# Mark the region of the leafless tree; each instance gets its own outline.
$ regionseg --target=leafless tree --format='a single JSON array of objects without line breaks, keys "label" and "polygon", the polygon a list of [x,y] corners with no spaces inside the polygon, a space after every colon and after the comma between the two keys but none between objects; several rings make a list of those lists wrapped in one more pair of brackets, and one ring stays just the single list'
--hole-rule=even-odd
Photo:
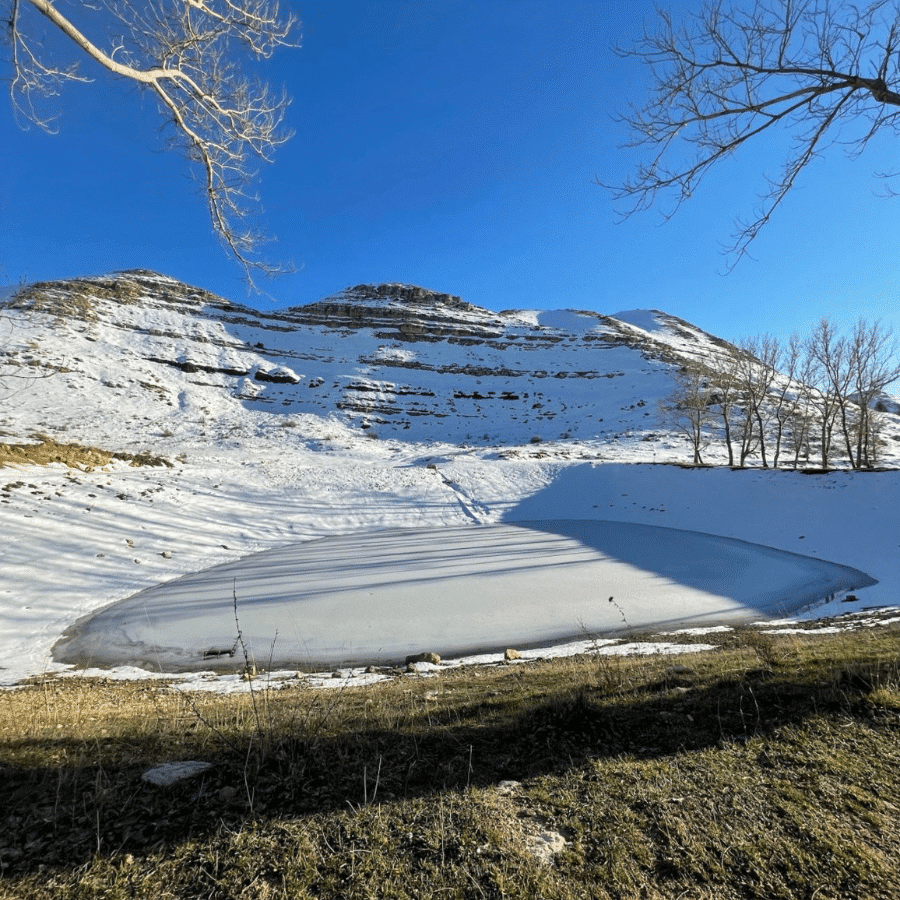
[{"label": "leafless tree", "polygon": [[754,406],[750,398],[743,396],[740,403],[736,408],[736,415],[733,428],[737,439],[739,450],[739,464],[742,468],[748,459],[754,455],[759,447],[761,438],[760,434],[756,429],[756,420],[754,414]]},{"label": "leafless tree", "polygon": [[707,430],[712,418],[710,408],[714,391],[709,374],[699,363],[690,363],[672,372],[675,388],[660,404],[662,415],[688,438],[691,446],[693,463],[697,465],[703,465],[702,452],[710,443]]},{"label": "leafless tree", "polygon": [[771,335],[762,335],[740,341],[739,376],[745,410],[743,436],[740,463],[743,467],[748,454],[758,449],[763,468],[768,468],[767,445],[768,424],[772,411],[772,398],[770,394],[775,382],[781,355],[781,347],[779,341]]},{"label": "leafless tree", "polygon": [[734,418],[740,396],[739,359],[736,355],[724,358],[713,376],[713,392],[710,397],[710,401],[718,410],[718,414],[722,421],[724,439],[728,457],[728,466],[734,466],[734,443],[733,436]]},{"label": "leafless tree", "polygon": [[[875,464],[879,413],[874,410],[876,399],[885,387],[900,377],[900,360],[897,343],[890,328],[886,328],[876,321],[872,324],[861,318],[856,324],[848,340],[851,400],[856,406],[855,446],[847,446],[852,466],[856,468],[868,468]],[[845,440],[850,445],[850,434],[845,434]]]},{"label": "leafless tree", "polygon": [[743,466],[758,454],[763,468],[779,466],[785,447],[792,455],[791,464],[796,468],[801,458],[809,459],[810,443],[817,443],[822,467],[827,469],[838,456],[857,469],[873,467],[877,459],[878,438],[884,415],[877,406],[884,389],[900,378],[900,345],[889,328],[860,318],[849,335],[841,335],[833,322],[823,317],[804,340],[794,333],[786,344],[767,334],[741,340],[730,355],[709,369],[694,361],[675,374],[676,389],[662,404],[669,421],[690,438],[695,462],[702,462],[701,452],[709,443],[713,413],[722,420],[722,431],[729,464]]},{"label": "leafless tree", "polygon": [[810,438],[813,422],[812,407],[811,403],[800,403],[793,408],[791,416],[786,420],[784,432],[787,446],[792,452],[791,464],[795,470],[798,466],[801,458],[808,462],[810,453]]},{"label": "leafless tree", "polygon": [[[778,468],[786,434],[792,421],[798,416],[799,408],[803,400],[803,386],[797,381],[801,374],[802,346],[798,333],[792,333],[787,344],[782,349],[777,362],[778,374],[773,385],[773,396],[774,444],[772,462],[773,467]],[[795,455],[794,466],[796,468],[797,457]],[[802,417],[798,423],[802,423]]]},{"label": "leafless tree", "polygon": [[835,325],[823,317],[805,342],[815,389],[814,403],[818,411],[822,465],[827,468],[833,430],[838,427],[847,460],[853,468],[868,468],[874,464],[877,450],[877,433],[881,414],[873,409],[877,397],[885,388],[900,377],[900,361],[898,344],[889,328],[860,318],[849,335],[839,335]]},{"label": "leafless tree", "polygon": [[625,216],[650,207],[663,195],[674,201],[663,213],[668,219],[693,192],[710,169],[747,143],[779,127],[788,130],[793,144],[780,174],[769,178],[769,186],[750,221],[738,221],[731,250],[736,263],[787,195],[807,165],[838,138],[852,158],[860,154],[879,131],[900,132],[900,9],[897,0],[879,0],[858,5],[838,0],[757,0],[737,8],[717,0],[709,0],[683,23],[675,23],[669,13],[659,9],[658,29],[646,32],[633,47],[619,50],[621,55],[636,58],[649,66],[653,81],[649,99],[621,117],[634,135],[628,146],[649,148],[632,179],[611,187],[616,198],[626,201]]},{"label": "leafless tree", "polygon": [[[153,93],[164,116],[171,124],[173,140],[198,167],[213,227],[227,251],[241,264],[251,284],[254,271],[269,274],[282,270],[258,256],[265,237],[253,223],[259,202],[252,186],[257,173],[253,161],[271,162],[273,151],[292,136],[281,127],[288,102],[286,95],[273,93],[266,84],[243,73],[248,60],[268,59],[278,47],[293,46],[294,16],[281,14],[276,0],[104,0],[66,5],[64,0],[2,0],[12,59],[11,98],[18,119],[52,132],[54,119],[45,112],[43,101],[56,95],[66,81],[91,80],[79,73],[78,60],[87,57],[112,75],[122,77]],[[62,62],[43,48],[38,24],[43,18],[68,39],[74,62]]]},{"label": "leafless tree", "polygon": [[834,430],[840,416],[847,417],[846,401],[850,382],[850,374],[846,339],[838,333],[836,325],[826,318],[821,318],[805,341],[805,348],[810,360],[810,372],[816,391],[815,398],[821,466],[827,470],[830,464]]}]

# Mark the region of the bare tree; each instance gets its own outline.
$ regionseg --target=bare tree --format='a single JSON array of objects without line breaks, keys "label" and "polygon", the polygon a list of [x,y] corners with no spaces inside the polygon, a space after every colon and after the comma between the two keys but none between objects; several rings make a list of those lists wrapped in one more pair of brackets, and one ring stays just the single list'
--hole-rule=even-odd
[{"label": "bare tree", "polygon": [[857,409],[857,423],[855,431],[855,447],[848,449],[853,468],[868,468],[874,465],[876,453],[878,414],[873,408],[878,395],[892,382],[900,377],[900,359],[898,355],[898,345],[890,328],[885,328],[877,321],[870,324],[861,318],[856,324],[849,339],[849,358],[851,398]]},{"label": "bare tree", "polygon": [[[740,341],[740,372],[741,384],[745,409],[745,421],[751,424],[746,429],[752,447],[759,450],[762,466],[768,469],[768,462],[766,444],[769,420],[772,411],[770,392],[775,381],[782,352],[779,341],[771,335],[762,335]],[[740,464],[744,465],[746,457],[742,446]]]},{"label": "bare tree", "polygon": [[739,450],[739,463],[741,467],[745,466],[747,459],[754,455],[759,447],[760,441],[760,435],[756,429],[756,420],[754,414],[754,406],[752,400],[743,394],[740,404],[736,409],[737,414],[734,424],[734,429],[738,440]]},{"label": "bare tree", "polygon": [[812,404],[800,401],[792,410],[791,414],[785,422],[784,434],[788,448],[792,451],[791,465],[796,470],[802,457],[808,463],[810,452],[810,438],[813,420]]},{"label": "bare tree", "polygon": [[816,389],[813,398],[818,414],[823,468],[827,467],[833,431],[838,426],[847,460],[856,469],[871,467],[875,461],[877,449],[877,437],[880,413],[874,409],[876,398],[886,387],[900,377],[899,348],[891,330],[876,322],[870,324],[864,319],[859,319],[849,336],[839,335],[835,324],[823,318],[817,324],[805,344],[813,384]]},{"label": "bare tree", "polygon": [[717,369],[713,377],[713,392],[710,396],[710,403],[718,408],[718,413],[723,425],[723,436],[727,451],[729,467],[734,465],[734,458],[733,421],[740,394],[740,365],[739,358],[735,355],[727,357]]},{"label": "bare tree", "polygon": [[265,83],[243,74],[242,66],[249,59],[267,59],[278,47],[291,46],[296,18],[280,14],[277,0],[96,0],[62,12],[60,0],[0,0],[9,11],[5,14],[12,59],[11,99],[18,118],[51,132],[54,120],[43,110],[42,100],[57,95],[63,82],[89,79],[79,73],[78,65],[53,58],[42,46],[38,23],[43,17],[68,39],[75,59],[87,57],[107,71],[152,92],[171,126],[174,140],[198,166],[213,227],[227,251],[241,264],[251,285],[253,271],[269,274],[282,270],[257,256],[265,237],[252,223],[259,201],[251,186],[256,176],[253,160],[271,162],[273,150],[292,136],[281,128],[288,100],[285,94],[273,94]]},{"label": "bare tree", "polygon": [[[650,148],[631,181],[609,186],[617,199],[628,201],[625,216],[652,206],[662,194],[675,199],[664,215],[669,218],[714,165],[763,133],[784,127],[794,139],[781,173],[771,178],[753,219],[737,222],[732,249],[735,264],[785,198],[806,166],[825,148],[839,138],[852,158],[860,154],[879,130],[900,131],[900,5],[894,0],[879,0],[859,5],[833,0],[755,0],[742,9],[729,6],[719,0],[710,0],[682,24],[676,24],[668,13],[660,9],[658,30],[646,32],[634,47],[617,51],[648,64],[654,82],[647,102],[621,117],[634,134],[628,146]],[[845,125],[852,121],[859,127],[851,135]]]},{"label": "bare tree", "polygon": [[702,452],[709,444],[707,430],[711,420],[710,406],[712,402],[714,390],[707,372],[699,363],[690,363],[672,372],[675,388],[660,404],[661,413],[686,435],[691,445],[693,464],[703,465]]},{"label": "bare tree", "polygon": [[[792,333],[786,346],[782,349],[777,362],[777,368],[780,374],[773,383],[773,414],[775,432],[772,465],[778,468],[786,432],[792,419],[797,416],[803,389],[797,382],[800,371],[802,347],[800,339],[796,333]],[[796,469],[796,456],[793,464]]]},{"label": "bare tree", "polygon": [[821,318],[806,340],[805,348],[810,360],[810,372],[813,384],[817,390],[814,396],[816,409],[821,466],[826,470],[829,466],[835,425],[842,416],[845,422],[848,412],[846,405],[850,376],[846,338],[838,334],[836,326],[826,318]]}]

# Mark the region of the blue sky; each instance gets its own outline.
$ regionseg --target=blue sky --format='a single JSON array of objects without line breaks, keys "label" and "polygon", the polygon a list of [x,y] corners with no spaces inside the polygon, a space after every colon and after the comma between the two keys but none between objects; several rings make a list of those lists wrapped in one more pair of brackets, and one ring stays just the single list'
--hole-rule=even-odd
[{"label": "blue sky", "polygon": [[[785,143],[745,149],[721,166],[668,224],[653,210],[620,223],[611,196],[594,180],[621,181],[631,172],[637,156],[621,147],[628,135],[612,117],[643,97],[649,73],[611,53],[613,43],[627,43],[656,17],[651,0],[488,0],[339,0],[297,3],[292,6],[303,20],[301,49],[280,53],[260,74],[293,96],[287,122],[297,135],[263,171],[259,185],[268,229],[277,239],[270,256],[295,263],[298,273],[263,285],[270,296],[248,296],[240,272],[219,247],[186,160],[168,151],[153,100],[86,63],[94,84],[67,86],[59,102],[58,135],[17,128],[9,109],[0,116],[0,281],[43,280],[138,267],[157,270],[259,308],[307,303],[359,282],[402,281],[452,293],[486,308],[576,308],[609,313],[637,307],[663,308],[729,340],[765,331],[784,338],[794,329],[804,332],[823,314],[846,328],[861,315],[900,327],[900,199],[882,199],[874,172],[899,167],[896,139],[876,140],[862,157],[851,161],[835,146],[810,168],[743,261],[729,274],[723,250],[738,216],[751,214],[767,173],[777,174]],[[673,0],[676,14],[698,4]]]}]

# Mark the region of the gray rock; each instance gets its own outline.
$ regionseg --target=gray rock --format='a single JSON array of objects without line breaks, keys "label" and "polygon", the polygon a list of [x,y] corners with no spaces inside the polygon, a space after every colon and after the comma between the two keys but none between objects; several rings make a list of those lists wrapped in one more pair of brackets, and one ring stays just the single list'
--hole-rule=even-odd
[{"label": "gray rock", "polygon": [[435,672],[440,670],[440,665],[425,661],[420,662],[412,662],[407,664],[405,670],[406,674],[422,674]]},{"label": "gray rock", "polygon": [[678,675],[686,676],[695,674],[693,669],[683,665],[678,664],[667,667],[666,673],[671,676]]},{"label": "gray rock", "polygon": [[157,766],[143,773],[141,777],[143,781],[158,787],[167,787],[201,774],[212,768],[212,763],[198,761],[174,761]]}]

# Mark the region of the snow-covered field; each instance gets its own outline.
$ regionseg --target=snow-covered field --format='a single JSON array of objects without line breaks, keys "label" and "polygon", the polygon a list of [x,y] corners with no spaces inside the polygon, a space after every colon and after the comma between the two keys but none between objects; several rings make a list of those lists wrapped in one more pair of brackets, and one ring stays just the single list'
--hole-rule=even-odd
[{"label": "snow-covered field", "polygon": [[[498,460],[485,451],[409,457],[369,443],[326,460],[315,454],[301,455],[282,470],[236,455],[199,457],[174,469],[128,469],[76,474],[59,468],[20,470],[15,477],[25,482],[0,509],[0,526],[8,537],[0,565],[1,679],[6,685],[29,675],[67,668],[52,657],[53,644],[81,617],[144,590],[103,621],[91,640],[105,662],[179,669],[227,669],[221,656],[200,667],[184,655],[231,649],[236,637],[232,590],[239,596],[239,617],[258,663],[304,663],[379,662],[426,650],[448,655],[579,637],[623,629],[622,615],[631,627],[670,629],[697,619],[706,624],[798,612],[797,607],[834,593],[831,604],[815,604],[806,617],[895,604],[900,596],[900,548],[896,504],[900,472],[812,474],[684,468],[665,465],[575,463],[543,460]],[[596,534],[576,534],[578,548],[561,540],[562,520],[600,519],[683,531],[625,530],[617,544],[603,546]],[[689,532],[716,535],[800,555],[787,557],[750,547],[694,538]],[[814,560],[852,567],[878,581],[869,585],[855,573],[816,585],[817,579],[841,575]],[[506,531],[474,526],[537,521],[549,524]],[[224,563],[230,566],[179,584],[171,579]],[[165,608],[182,587],[190,587],[191,605]],[[294,549],[261,558],[248,555],[287,546]],[[849,588],[858,600],[840,603]]]},{"label": "snow-covered field", "polygon": [[[648,310],[620,314],[616,341],[630,328],[640,338],[637,347],[578,342],[601,326],[584,313],[534,313],[546,346],[517,339],[490,364],[503,374],[486,375],[468,344],[383,342],[375,353],[370,332],[307,327],[290,332],[293,372],[309,367],[295,386],[234,376],[246,362],[241,354],[274,338],[244,324],[176,320],[173,312],[127,306],[128,332],[102,318],[85,326],[33,315],[14,332],[28,351],[65,366],[65,374],[20,386],[4,400],[4,441],[26,440],[40,429],[59,439],[166,455],[172,466],[130,468],[124,462],[93,471],[20,465],[0,471],[0,685],[45,672],[77,672],[54,647],[66,633],[70,658],[92,665],[102,662],[109,677],[142,677],[157,669],[181,670],[183,685],[230,689],[236,675],[210,676],[209,669],[237,671],[244,663],[236,642],[238,624],[258,665],[268,668],[344,666],[398,660],[421,651],[485,660],[514,645],[528,655],[589,649],[644,652],[670,649],[665,638],[639,646],[623,643],[625,627],[664,631],[787,615],[808,618],[900,604],[900,471],[805,473],[777,470],[684,469],[670,463],[686,459],[684,440],[665,429],[651,400],[667,392],[666,365],[647,356],[652,339],[675,351],[711,353],[716,345],[686,334]],[[383,412],[380,426],[357,403],[395,371],[388,404],[431,402],[445,420],[409,405],[403,426]],[[171,348],[168,359],[193,361],[188,369],[150,359],[181,334],[195,335],[187,351]],[[526,352],[534,345],[547,366],[564,364],[566,379],[534,374]],[[471,427],[486,432],[476,444],[460,440],[460,430]],[[617,371],[601,378],[588,366],[613,361]],[[473,358],[471,371],[455,365],[451,351]],[[510,407],[514,388],[528,403]],[[538,443],[525,436],[552,427]],[[510,318],[525,329],[528,313]],[[396,369],[412,353],[415,366]]]}]

